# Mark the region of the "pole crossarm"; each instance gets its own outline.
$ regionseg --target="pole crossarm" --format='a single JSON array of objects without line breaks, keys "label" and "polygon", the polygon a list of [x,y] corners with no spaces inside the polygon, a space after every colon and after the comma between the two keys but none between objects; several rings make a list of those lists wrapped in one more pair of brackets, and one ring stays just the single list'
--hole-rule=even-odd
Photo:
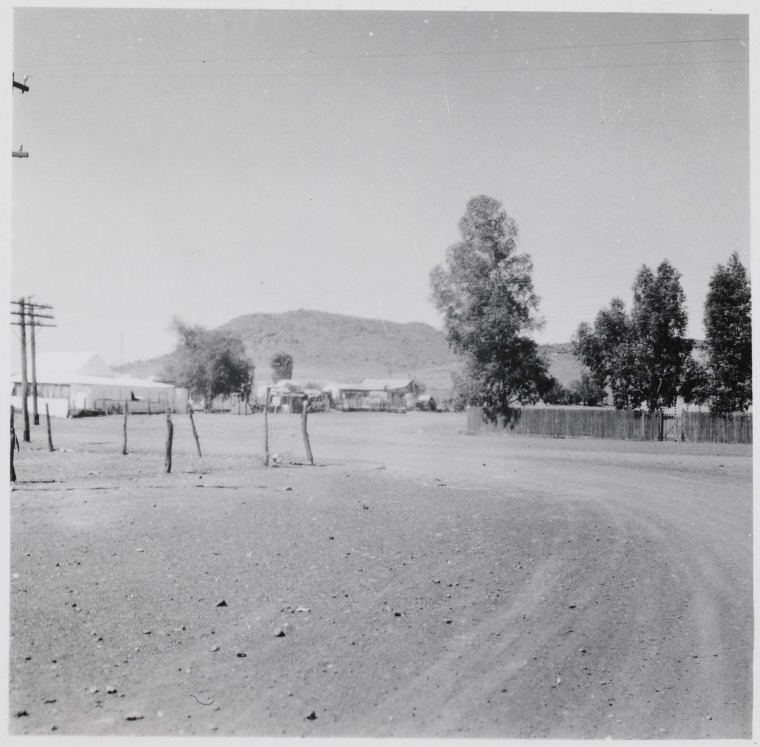
[{"label": "pole crossarm", "polygon": [[[22,83],[15,80],[15,73],[12,74],[12,90],[15,88],[21,90],[22,94],[30,90],[26,82],[29,76],[28,75],[24,78],[24,82]],[[29,158],[29,153],[23,150],[23,145],[20,145],[18,150],[12,151],[12,158]]]},{"label": "pole crossarm", "polygon": [[22,94],[29,91],[29,86],[24,83],[19,82],[15,80],[15,74],[13,74],[12,83],[12,87],[20,89],[22,92]]},{"label": "pole crossarm", "polygon": [[[53,307],[51,305],[34,303],[29,300],[24,299],[24,303],[25,307],[34,308],[34,309],[39,308],[52,309]],[[19,305],[22,302],[19,300],[11,300],[10,303]]]},{"label": "pole crossarm", "polygon": [[28,299],[22,299],[20,300],[11,300],[11,304],[15,304],[19,308],[10,310],[11,315],[22,318],[20,321],[10,322],[14,326],[20,326],[24,325],[34,327],[54,327],[58,325],[48,324],[38,321],[39,319],[47,319],[51,320],[56,318],[51,314],[41,313],[37,310],[44,309],[52,310],[53,306],[46,304],[35,303]]},{"label": "pole crossarm", "polygon": [[[33,312],[23,312],[23,315],[28,316],[33,316],[36,318],[51,318],[49,319],[55,318],[51,315],[47,314],[38,314],[32,311]],[[18,311],[11,311],[10,313],[17,316],[22,316],[22,312]]]}]

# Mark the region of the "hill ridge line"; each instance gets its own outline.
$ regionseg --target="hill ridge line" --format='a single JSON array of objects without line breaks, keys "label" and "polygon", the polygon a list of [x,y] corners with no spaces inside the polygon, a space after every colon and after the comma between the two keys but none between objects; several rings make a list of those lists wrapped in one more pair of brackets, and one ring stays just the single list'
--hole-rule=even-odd
[{"label": "hill ridge line", "polygon": [[[460,364],[460,358],[451,351],[443,332],[424,322],[398,322],[319,311],[299,309],[282,312],[259,312],[240,315],[212,329],[234,333],[241,338],[255,366],[255,380],[262,381],[270,375],[269,363],[273,355],[282,352],[290,354],[294,359],[293,378],[299,381],[329,382],[352,382],[370,378],[413,377],[425,384],[427,390],[444,397],[451,389],[451,374]],[[539,346],[549,362],[552,374],[563,384],[580,377],[581,365],[572,355],[570,342]],[[158,376],[172,359],[173,351],[162,356],[126,364],[122,370],[136,376]]]}]

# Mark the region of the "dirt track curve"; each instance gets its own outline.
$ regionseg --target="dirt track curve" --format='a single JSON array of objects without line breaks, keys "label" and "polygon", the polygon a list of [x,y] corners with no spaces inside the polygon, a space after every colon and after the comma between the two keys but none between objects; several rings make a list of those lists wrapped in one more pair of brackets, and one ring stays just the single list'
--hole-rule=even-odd
[{"label": "dirt track curve", "polygon": [[[196,416],[205,454],[199,460],[183,416],[175,416],[176,464],[171,475],[161,474],[163,440],[161,418],[131,418],[130,455],[121,457],[119,418],[55,422],[58,444],[72,450],[47,453],[42,434],[18,456],[19,483],[10,500],[12,518],[10,696],[10,733],[41,734],[477,737],[749,738],[752,696],[752,543],[751,446],[648,444],[463,434],[464,416],[442,414],[332,414],[310,417],[310,435],[317,466],[260,467],[260,423],[255,417]],[[272,417],[272,449],[293,460],[301,457],[298,417]]]}]

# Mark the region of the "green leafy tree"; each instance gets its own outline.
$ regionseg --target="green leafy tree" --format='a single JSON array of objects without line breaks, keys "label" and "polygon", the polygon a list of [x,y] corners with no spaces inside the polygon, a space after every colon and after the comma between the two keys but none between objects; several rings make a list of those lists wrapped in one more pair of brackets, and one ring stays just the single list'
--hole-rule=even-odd
[{"label": "green leafy tree", "polygon": [[576,381],[571,382],[568,387],[566,387],[555,381],[548,393],[544,394],[542,398],[545,404],[549,404],[567,406],[572,406],[581,404],[581,396],[579,392],[580,382]]},{"label": "green leafy tree", "polygon": [[444,319],[444,330],[451,348],[464,358],[462,372],[453,378],[455,401],[481,405],[490,417],[505,413],[513,403],[527,404],[535,402],[552,386],[546,364],[540,357],[536,343],[522,333],[541,327],[535,315],[539,303],[532,284],[532,263],[528,255],[517,253],[518,226],[495,199],[485,196],[470,199],[459,225],[462,240],[447,249],[445,266],[438,265],[431,272],[432,299]]},{"label": "green leafy tree", "polygon": [[748,275],[737,254],[733,251],[726,265],[718,265],[711,279],[704,307],[704,314],[706,363],[707,391],[711,412],[722,413],[747,410],[752,401],[752,369],[751,290]]},{"label": "green leafy tree", "polygon": [[571,404],[570,399],[570,391],[555,379],[553,383],[544,394],[542,398],[545,404],[556,405],[564,405]]},{"label": "green leafy tree", "polygon": [[658,266],[656,275],[648,267],[642,266],[637,275],[633,288],[633,302],[631,314],[635,348],[635,377],[637,397],[653,412],[675,404],[685,365],[693,347],[693,342],[685,337],[687,318],[685,295],[680,284],[680,274],[666,259]]},{"label": "green leafy tree", "polygon": [[701,405],[709,400],[709,378],[707,369],[700,361],[696,360],[693,356],[689,356],[685,362],[679,392],[686,403]]},{"label": "green leafy tree", "polygon": [[599,385],[595,379],[587,371],[581,373],[581,378],[570,383],[568,395],[569,400],[568,404],[575,404],[587,406],[597,406],[602,405],[606,397],[606,392],[603,386]]},{"label": "green leafy tree", "polygon": [[617,409],[631,409],[638,406],[635,393],[635,348],[633,344],[633,329],[622,300],[615,298],[611,302],[609,308],[600,310],[596,317],[593,328],[586,323],[581,323],[572,342],[575,356],[591,371],[590,376],[600,388],[610,387],[613,404]]},{"label": "green leafy tree", "polygon": [[684,295],[680,282],[680,274],[666,259],[658,266],[656,274],[646,266],[641,267],[635,278],[631,314],[626,314],[623,301],[614,298],[609,309],[599,311],[593,329],[585,322],[580,325],[573,340],[574,353],[589,369],[597,385],[610,388],[616,408],[635,409],[645,404],[651,412],[674,405],[679,392],[693,344],[685,335],[687,320]]},{"label": "green leafy tree", "polygon": [[177,318],[172,326],[180,339],[167,373],[177,385],[186,388],[194,398],[203,398],[205,408],[209,408],[214,397],[231,395],[237,393],[247,400],[252,388],[254,367],[246,353],[242,340],[233,334],[217,330],[211,331],[199,326],[189,326]]},{"label": "green leafy tree", "polygon": [[285,379],[291,379],[293,370],[293,360],[292,356],[283,352],[281,352],[274,355],[270,361],[270,365],[274,381],[279,381]]},{"label": "green leafy tree", "polygon": [[596,406],[603,404],[606,397],[606,392],[587,371],[583,371],[580,379],[574,380],[566,387],[555,380],[552,387],[542,398],[546,404],[561,405],[573,405]]}]

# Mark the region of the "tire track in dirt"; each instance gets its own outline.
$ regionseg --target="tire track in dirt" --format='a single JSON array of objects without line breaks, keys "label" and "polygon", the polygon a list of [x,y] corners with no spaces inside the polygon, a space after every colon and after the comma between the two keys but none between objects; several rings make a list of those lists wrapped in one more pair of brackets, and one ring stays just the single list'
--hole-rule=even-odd
[{"label": "tire track in dirt", "polygon": [[[151,478],[131,472],[149,461],[117,460],[124,474],[107,476],[118,492],[88,491],[100,481],[80,479],[91,465],[74,454],[72,468],[83,491],[59,496],[25,487],[12,494],[12,579],[11,706],[30,715],[11,722],[14,732],[46,733],[53,717],[63,733],[163,734],[200,733],[317,736],[617,737],[622,738],[747,737],[751,718],[751,493],[746,468],[730,475],[711,471],[730,458],[631,445],[577,444],[503,438],[472,439],[454,433],[410,434],[411,419],[366,419],[367,427],[389,429],[354,449],[348,434],[320,443],[320,453],[336,462],[322,470],[240,468],[240,459],[215,458],[218,483],[238,490],[190,490],[198,475]],[[88,694],[87,686],[105,681],[120,672],[117,697]],[[55,476],[71,455],[56,455],[46,469]],[[292,623],[284,639],[271,633],[287,619]],[[130,723],[122,717],[135,707],[146,717]],[[193,701],[189,694],[216,702],[208,708]],[[146,479],[167,490],[142,490]],[[288,610],[301,604],[312,611],[297,615]]]}]

